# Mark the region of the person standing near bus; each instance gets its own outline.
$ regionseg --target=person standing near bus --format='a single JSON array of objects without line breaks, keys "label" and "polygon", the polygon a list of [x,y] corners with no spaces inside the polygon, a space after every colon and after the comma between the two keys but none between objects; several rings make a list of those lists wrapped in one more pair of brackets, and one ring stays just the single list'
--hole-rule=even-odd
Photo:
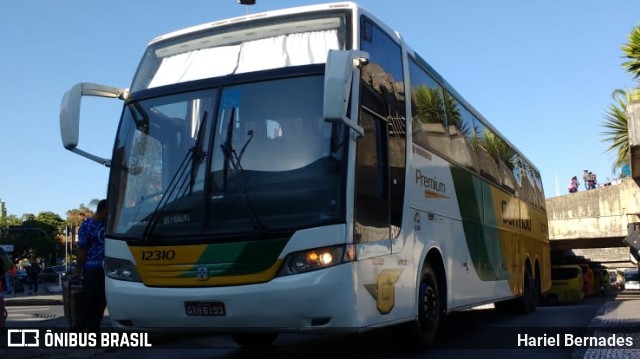
[{"label": "person standing near bus", "polygon": [[[10,256],[4,252],[4,251],[1,247],[0,250],[0,288],[2,282],[1,278],[4,278],[7,272],[5,280],[6,278],[7,283],[9,281],[9,277],[8,273],[13,265],[13,263]],[[8,283],[5,285],[7,286],[7,290],[10,291],[8,288],[10,288],[10,284]]]},{"label": "person standing near bus", "polygon": [[106,200],[101,200],[98,204],[94,215],[86,219],[81,225],[78,231],[78,244],[77,265],[71,277],[72,281],[81,279],[83,284],[83,294],[80,305],[80,313],[75,330],[86,330],[92,332],[98,332],[103,318],[106,305],[104,270],[103,270],[105,235],[106,207]]},{"label": "person standing near bus", "polygon": [[42,272],[42,268],[36,260],[31,260],[30,264],[27,266],[26,270],[29,286],[29,294],[37,294],[38,292],[40,277],[40,273]]}]

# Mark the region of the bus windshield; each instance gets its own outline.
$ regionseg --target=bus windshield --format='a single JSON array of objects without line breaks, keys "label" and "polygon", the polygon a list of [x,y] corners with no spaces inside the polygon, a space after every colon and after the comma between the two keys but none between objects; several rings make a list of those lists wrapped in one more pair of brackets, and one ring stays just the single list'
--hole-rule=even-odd
[{"label": "bus windshield", "polygon": [[152,233],[154,239],[187,237],[195,240],[199,236],[252,236],[344,222],[344,187],[346,130],[341,125],[325,122],[322,117],[323,77],[320,73],[208,89],[129,102],[125,108],[115,146],[110,182],[111,199],[108,232],[117,238],[136,239]]}]

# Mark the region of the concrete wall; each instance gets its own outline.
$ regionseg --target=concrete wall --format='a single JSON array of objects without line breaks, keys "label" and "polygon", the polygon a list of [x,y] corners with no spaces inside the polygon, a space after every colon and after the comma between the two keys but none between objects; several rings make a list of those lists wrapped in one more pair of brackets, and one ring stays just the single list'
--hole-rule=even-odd
[{"label": "concrete wall", "polygon": [[551,240],[587,238],[622,237],[627,236],[627,223],[640,222],[640,189],[633,179],[627,178],[618,183],[592,190],[582,190],[576,193],[546,199],[546,205],[549,224],[549,235]]}]

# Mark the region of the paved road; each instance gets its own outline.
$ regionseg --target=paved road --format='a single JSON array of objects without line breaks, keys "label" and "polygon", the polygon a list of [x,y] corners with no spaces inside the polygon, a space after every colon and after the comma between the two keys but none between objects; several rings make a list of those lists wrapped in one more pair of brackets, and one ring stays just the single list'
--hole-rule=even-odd
[{"label": "paved road", "polygon": [[[633,340],[633,348],[610,348],[570,350],[524,351],[517,352],[519,359],[536,358],[542,355],[546,358],[628,359],[640,357],[640,295],[621,295],[616,298],[590,298],[592,309],[588,305],[561,307],[543,308],[531,316],[509,316],[495,320],[496,314],[489,311],[477,311],[470,315],[454,316],[453,321],[483,323],[487,320],[494,320],[495,326],[506,327],[507,331],[498,328],[470,329],[465,328],[444,339],[445,348],[430,350],[429,358],[458,358],[479,357],[490,358],[494,355],[510,358],[514,351],[461,349],[451,350],[457,344],[458,337],[462,336],[465,343],[482,343],[483,331],[490,333],[486,338],[497,335],[513,336],[507,329],[515,326],[530,328],[537,326],[590,326],[598,336],[620,335]],[[255,354],[240,350],[227,336],[185,336],[181,338],[173,338],[159,348],[140,350],[119,350],[112,352],[101,349],[68,350],[60,349],[53,350],[43,349],[28,351],[17,348],[3,354],[0,348],[0,356],[13,359],[28,358],[82,358],[91,357],[111,359],[136,358],[251,358]],[[380,348],[368,352],[370,358],[386,358],[390,352],[384,349],[390,337],[378,334],[369,337],[369,343],[355,340],[351,337],[315,337],[288,335],[283,336],[276,342],[277,350],[259,357],[297,358],[301,352],[307,357],[322,353],[326,348],[353,350],[365,345]],[[15,313],[13,320],[20,323],[19,327],[30,327],[36,323],[48,327],[63,328],[67,325],[62,313],[61,298],[59,294],[44,293],[38,296],[8,299],[10,312]],[[52,312],[54,317],[37,317]],[[414,355],[402,355],[403,358],[423,357]],[[173,346],[190,349],[169,349]],[[464,336],[474,336],[472,340]],[[31,308],[23,306],[30,304]]]}]

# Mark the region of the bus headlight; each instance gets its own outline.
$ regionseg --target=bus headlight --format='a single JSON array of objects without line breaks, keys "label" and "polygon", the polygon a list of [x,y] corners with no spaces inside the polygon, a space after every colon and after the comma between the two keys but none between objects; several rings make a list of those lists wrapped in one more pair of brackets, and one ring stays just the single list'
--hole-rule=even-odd
[{"label": "bus headlight", "polygon": [[337,246],[325,247],[296,252],[290,254],[285,258],[284,263],[279,272],[279,276],[292,275],[331,267],[340,264],[355,260],[355,248],[351,245],[339,245]]},{"label": "bus headlight", "polygon": [[104,262],[104,271],[106,276],[110,278],[119,280],[135,282],[142,282],[135,268],[135,265],[131,261],[120,259],[105,257]]}]

